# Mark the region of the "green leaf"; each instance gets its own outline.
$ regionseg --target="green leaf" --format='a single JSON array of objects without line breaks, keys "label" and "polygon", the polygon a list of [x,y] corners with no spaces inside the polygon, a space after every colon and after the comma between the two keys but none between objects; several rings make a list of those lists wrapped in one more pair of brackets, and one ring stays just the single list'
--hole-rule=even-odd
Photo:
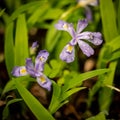
[{"label": "green leaf", "polygon": [[99,70],[95,70],[88,72],[80,74],[76,74],[72,79],[69,79],[69,82],[65,81],[67,82],[63,87],[64,91],[67,91],[69,89],[73,88],[73,87],[82,85],[82,82],[88,79],[102,74],[106,73],[110,71],[109,69],[97,69]]},{"label": "green leaf", "polygon": [[98,115],[91,117],[85,120],[106,120],[105,115],[105,113],[104,112],[100,112]]},{"label": "green leaf", "polygon": [[14,102],[19,102],[23,100],[21,99],[16,99],[18,98],[8,101],[3,111],[3,115],[2,120],[4,120],[8,119],[9,113],[9,105],[16,103]]},{"label": "green leaf", "polygon": [[107,45],[111,47],[111,52],[113,52],[119,49],[120,49],[120,43],[119,45],[120,39],[120,35],[118,36],[113,39],[112,38],[112,42],[111,40],[110,42],[105,45]]},{"label": "green leaf", "polygon": [[55,120],[52,116],[42,105],[30,92],[17,81],[16,80],[15,85],[19,93],[27,105],[36,117],[37,119],[38,120]]},{"label": "green leaf", "polygon": [[9,80],[5,86],[2,92],[2,96],[3,95],[8,92],[15,89],[14,82],[15,82],[13,78],[12,80]]},{"label": "green leaf", "polygon": [[12,79],[8,81],[4,88],[2,92],[2,96],[3,95],[8,92],[12,90],[16,89],[15,86],[15,82],[16,80],[21,82],[24,86],[27,86],[29,82],[32,82],[30,81],[34,82],[35,80],[35,78],[31,78],[30,76],[21,76],[23,77],[13,78]]},{"label": "green leaf", "polygon": [[4,42],[5,46],[4,48],[5,50],[5,61],[8,73],[11,78],[11,72],[14,66],[14,52],[13,37],[13,28],[14,26],[12,21],[11,23],[7,25],[5,33],[5,44]]},{"label": "green leaf", "polygon": [[23,5],[16,10],[11,16],[8,23],[16,19],[19,15],[27,10],[32,8],[33,6],[36,7],[37,7],[46,3],[46,0],[39,0],[41,1],[37,1],[31,2],[27,4]]},{"label": "green leaf", "polygon": [[[112,98],[111,100],[112,96],[112,91],[110,90],[107,89],[109,88],[103,87],[100,92],[99,102],[100,106],[100,110],[109,110],[109,108]],[[106,76],[105,77],[103,83],[103,85],[112,85],[113,83],[115,72],[117,64],[117,61],[114,61],[110,63],[109,67],[110,71],[108,75]],[[107,101],[103,101],[107,99],[108,99]],[[107,92],[107,97],[106,95]]]},{"label": "green leaf", "polygon": [[51,78],[57,77],[57,76],[60,72],[62,69],[64,65],[63,62],[55,60],[56,59],[54,59],[50,61],[50,65],[52,69],[51,68],[51,73],[49,75],[50,79]]},{"label": "green leaf", "polygon": [[58,19],[58,18],[63,12],[63,10],[58,8],[52,8],[48,9],[44,15],[43,14],[42,20],[46,20],[46,19],[50,20],[54,19]]},{"label": "green leaf", "polygon": [[80,87],[78,88],[74,88],[65,92],[61,93],[62,94],[60,98],[60,101],[64,101],[65,100],[70,96],[75,93],[81,90],[87,88],[85,87]]},{"label": "green leaf", "polygon": [[43,20],[43,17],[46,13],[47,10],[49,10],[49,8],[48,4],[45,4],[45,5],[38,7],[29,18],[27,22],[28,24],[28,26],[32,26],[40,19],[41,21],[41,17]]},{"label": "green leaf", "polygon": [[19,15],[19,16],[17,20],[16,30],[15,39],[15,65],[20,65],[18,66],[23,65],[25,64],[25,59],[28,58],[28,36],[26,23],[25,16],[26,15],[23,14]]},{"label": "green leaf", "polygon": [[115,37],[118,35],[117,27],[116,22],[116,17],[114,8],[112,0],[100,0],[100,9],[102,21],[103,26],[103,30],[105,38],[106,43],[107,42],[110,41]]},{"label": "green leaf", "polygon": [[46,40],[44,41],[46,41],[45,45],[46,49],[50,52],[52,52],[60,37],[61,33],[62,32],[58,32],[55,28],[54,26],[56,22],[55,20],[51,25],[50,28],[49,28],[46,36]]},{"label": "green leaf", "polygon": [[6,9],[2,9],[1,11],[0,9],[0,18],[2,16],[5,10]]},{"label": "green leaf", "polygon": [[118,9],[117,18],[118,26],[119,34],[120,32],[120,1],[118,0],[118,6],[117,11]]},{"label": "green leaf", "polygon": [[49,106],[49,110],[52,115],[55,111],[56,113],[57,108],[58,109],[60,105],[59,97],[60,98],[61,91],[61,87],[58,85],[53,81],[53,89],[52,98]]},{"label": "green leaf", "polygon": [[112,52],[112,56],[109,61],[113,61],[119,59],[120,57],[120,50],[117,51],[113,53]]}]

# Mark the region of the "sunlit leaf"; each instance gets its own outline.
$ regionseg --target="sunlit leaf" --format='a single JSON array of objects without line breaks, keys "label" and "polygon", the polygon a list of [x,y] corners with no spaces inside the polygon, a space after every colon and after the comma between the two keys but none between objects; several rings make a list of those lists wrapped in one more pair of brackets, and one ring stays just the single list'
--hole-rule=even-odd
[{"label": "sunlit leaf", "polygon": [[83,81],[84,81],[90,78],[103,74],[109,72],[109,69],[100,69],[96,70],[84,73],[80,74],[76,74],[73,78],[68,81],[70,82],[66,81],[67,82],[63,87],[64,91],[67,91],[69,89],[73,88],[73,87],[82,85]]},{"label": "sunlit leaf", "polygon": [[81,90],[87,88],[85,87],[80,87],[78,88],[74,88],[65,92],[62,93],[60,100],[63,101],[65,100],[73,94]]},{"label": "sunlit leaf", "polygon": [[29,108],[33,113],[36,117],[37,119],[38,120],[55,120],[52,116],[42,105],[30,92],[17,81],[16,80],[15,85],[19,93]]},{"label": "sunlit leaf", "polygon": [[46,12],[49,8],[49,7],[46,3],[45,5],[38,7],[29,18],[27,22],[28,24],[28,26],[32,26],[33,25],[40,19],[40,21],[42,17],[43,19],[43,15],[47,13]]},{"label": "sunlit leaf", "polygon": [[105,115],[105,113],[103,112],[99,113],[98,115],[91,117],[85,120],[106,120]]},{"label": "sunlit leaf", "polygon": [[61,87],[54,82],[53,83],[53,89],[52,98],[49,106],[49,110],[52,115],[59,107],[60,105],[59,97],[60,99],[61,91]]},{"label": "sunlit leaf", "polygon": [[2,16],[5,10],[6,9],[2,9],[1,11],[0,9],[0,18]]},{"label": "sunlit leaf", "polygon": [[100,0],[100,9],[102,21],[103,27],[103,32],[105,37],[105,41],[107,42],[112,40],[112,39],[118,35],[117,26],[116,21],[116,17],[114,8],[112,0]]},{"label": "sunlit leaf", "polygon": [[12,21],[11,23],[7,25],[5,33],[5,44],[4,42],[5,46],[5,49],[4,47],[5,51],[5,61],[7,69],[9,76],[11,76],[11,72],[14,66],[14,50],[13,37],[13,33],[14,33],[13,29],[14,25]]},{"label": "sunlit leaf", "polygon": [[22,14],[18,17],[17,22],[16,28],[15,41],[15,65],[20,65],[18,66],[23,65],[25,64],[25,59],[28,58],[28,36],[26,23],[25,16],[26,15]]},{"label": "sunlit leaf", "polygon": [[17,18],[20,14],[34,6],[35,7],[42,5],[44,2],[45,4],[47,0],[39,0],[41,1],[37,1],[31,2],[27,4],[23,5],[20,7],[15,11],[13,13],[10,18],[8,23],[12,21]]}]

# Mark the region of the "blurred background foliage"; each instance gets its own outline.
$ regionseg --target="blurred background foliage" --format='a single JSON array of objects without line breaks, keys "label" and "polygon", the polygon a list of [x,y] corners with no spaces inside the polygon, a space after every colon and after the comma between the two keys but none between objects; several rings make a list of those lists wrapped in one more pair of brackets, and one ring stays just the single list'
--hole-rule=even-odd
[{"label": "blurred background foliage", "polygon": [[[58,99],[63,95],[63,101],[61,98],[61,105],[66,104],[55,112],[56,108],[55,109],[53,105],[54,101],[52,98],[52,92],[48,93],[34,82],[35,80],[31,78],[16,79],[20,81],[25,87],[26,85],[31,94],[40,101],[44,107],[49,109],[49,110],[57,120],[85,120],[83,119],[92,120],[97,119],[95,120],[116,119],[114,120],[120,119],[120,105],[119,107],[120,99],[119,89],[120,87],[119,81],[120,75],[120,64],[119,60],[120,56],[120,47],[119,43],[120,37],[120,20],[119,22],[120,14],[120,0],[99,0],[100,5],[96,6],[88,6],[92,12],[92,20],[90,21],[88,27],[84,30],[88,31],[101,32],[103,36],[104,41],[103,45],[99,46],[93,46],[95,50],[95,54],[88,59],[76,46],[76,57],[74,62],[69,64],[64,63],[59,59],[59,55],[61,51],[71,38],[68,33],[56,30],[54,26],[60,19],[73,23],[75,27],[78,20],[86,18],[85,6],[79,6],[77,0],[9,0],[0,0],[0,92],[1,96],[0,105],[0,118],[4,120],[34,120],[37,118],[35,116],[39,117],[37,110],[31,110],[30,105],[29,99],[22,94],[24,89],[25,93],[29,94],[23,86],[20,87],[20,83],[15,83],[15,79],[11,75],[12,68],[16,65],[24,65],[25,58],[30,57],[29,48],[34,41],[38,41],[39,45],[39,50],[44,49],[48,50],[50,54],[48,62],[45,66],[44,73],[50,78],[57,83],[53,83],[53,91],[59,90],[57,92],[53,92],[54,95],[57,95]],[[58,94],[60,89],[59,86],[66,82],[66,86],[63,87],[63,90],[72,86],[67,85],[68,80],[76,81],[76,85],[78,82],[81,88],[74,88],[74,90],[69,93],[68,97],[72,95],[69,99],[69,104],[65,97],[62,93]],[[81,73],[103,68],[105,68],[102,72],[102,70],[95,71],[81,75]],[[110,68],[111,72],[109,73],[103,74],[103,73],[107,72],[106,68]],[[30,107],[28,108],[22,100],[29,101],[25,103]],[[36,101],[30,94],[29,98]],[[17,92],[14,84],[19,88]],[[74,85],[74,82],[70,82],[69,85]],[[82,81],[80,82],[76,79],[77,77]],[[20,94],[24,98],[22,99],[20,98]],[[103,75],[96,77],[95,76],[101,74]],[[41,105],[37,107],[40,109]],[[59,104],[57,107],[60,108]],[[52,100],[50,105],[51,98]],[[28,79],[28,81],[24,80]],[[34,109],[34,103],[33,106]]]}]

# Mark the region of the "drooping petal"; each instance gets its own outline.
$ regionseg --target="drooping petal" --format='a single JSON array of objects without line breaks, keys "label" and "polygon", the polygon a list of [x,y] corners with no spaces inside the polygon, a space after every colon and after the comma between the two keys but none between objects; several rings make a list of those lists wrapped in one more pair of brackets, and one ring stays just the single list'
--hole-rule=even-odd
[{"label": "drooping petal", "polygon": [[72,23],[68,23],[64,21],[60,20],[59,21],[57,24],[55,24],[56,29],[61,30],[67,31],[72,37],[75,37],[76,34]]},{"label": "drooping petal", "polygon": [[94,6],[98,5],[98,0],[77,0],[79,5],[83,7],[86,7],[88,5]]},{"label": "drooping petal", "polygon": [[75,53],[74,46],[70,45],[72,44],[67,44],[63,49],[61,53],[60,54],[60,59],[68,63],[73,62],[75,57]]},{"label": "drooping petal", "polygon": [[[59,20],[57,24],[55,24],[55,28],[59,30],[65,30],[65,27],[62,26],[66,25],[67,26],[68,23],[64,22],[66,21]],[[66,27],[66,28],[67,28],[68,27]]]},{"label": "drooping petal", "polygon": [[14,67],[12,71],[12,75],[16,77],[23,76],[27,75],[28,73],[25,66],[17,66],[15,67]]},{"label": "drooping petal", "polygon": [[103,42],[101,33],[99,32],[83,32],[79,34],[78,33],[77,39],[81,39],[79,40],[83,39],[87,40],[95,45],[99,45]]},{"label": "drooping petal", "polygon": [[99,0],[93,0],[93,2],[90,2],[89,5],[93,6],[97,6],[99,4]]},{"label": "drooping petal", "polygon": [[87,27],[88,23],[87,19],[83,19],[85,20],[79,20],[77,26],[77,33],[79,33],[84,29]]},{"label": "drooping petal", "polygon": [[85,9],[86,19],[90,22],[92,22],[93,18],[92,12],[90,8],[91,7],[86,6]]},{"label": "drooping petal", "polygon": [[30,54],[32,55],[36,53],[37,49],[39,46],[37,41],[33,42],[32,46],[30,48]]},{"label": "drooping petal", "polygon": [[26,61],[26,69],[29,74],[33,77],[37,77],[35,76],[35,72],[36,72],[31,58],[27,58]]},{"label": "drooping petal", "polygon": [[78,44],[80,48],[85,55],[89,57],[94,54],[94,51],[90,45],[81,40],[78,40]]},{"label": "drooping petal", "polygon": [[46,50],[41,50],[38,54],[35,61],[35,70],[37,71],[41,71],[39,72],[43,71],[44,67],[44,64],[48,58],[49,54]]},{"label": "drooping petal", "polygon": [[48,90],[49,92],[51,90],[51,86],[52,82],[43,74],[41,74],[41,75],[37,77],[37,81],[40,86]]}]

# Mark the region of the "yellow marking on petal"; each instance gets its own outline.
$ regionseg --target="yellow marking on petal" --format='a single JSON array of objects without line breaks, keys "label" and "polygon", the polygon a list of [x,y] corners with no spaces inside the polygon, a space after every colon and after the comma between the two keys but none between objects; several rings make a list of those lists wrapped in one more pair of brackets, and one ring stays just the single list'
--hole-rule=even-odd
[{"label": "yellow marking on petal", "polygon": [[73,49],[73,46],[72,45],[68,45],[66,51],[71,53]]},{"label": "yellow marking on petal", "polygon": [[41,56],[40,58],[39,58],[41,62],[44,62],[45,60],[45,58]]},{"label": "yellow marking on petal", "polygon": [[45,83],[46,82],[46,78],[44,76],[40,76],[39,78],[41,83]]},{"label": "yellow marking on petal", "polygon": [[20,74],[25,74],[27,72],[25,68],[21,68],[23,69],[20,69]]},{"label": "yellow marking on petal", "polygon": [[68,24],[64,24],[63,27],[66,31],[68,28]]}]

